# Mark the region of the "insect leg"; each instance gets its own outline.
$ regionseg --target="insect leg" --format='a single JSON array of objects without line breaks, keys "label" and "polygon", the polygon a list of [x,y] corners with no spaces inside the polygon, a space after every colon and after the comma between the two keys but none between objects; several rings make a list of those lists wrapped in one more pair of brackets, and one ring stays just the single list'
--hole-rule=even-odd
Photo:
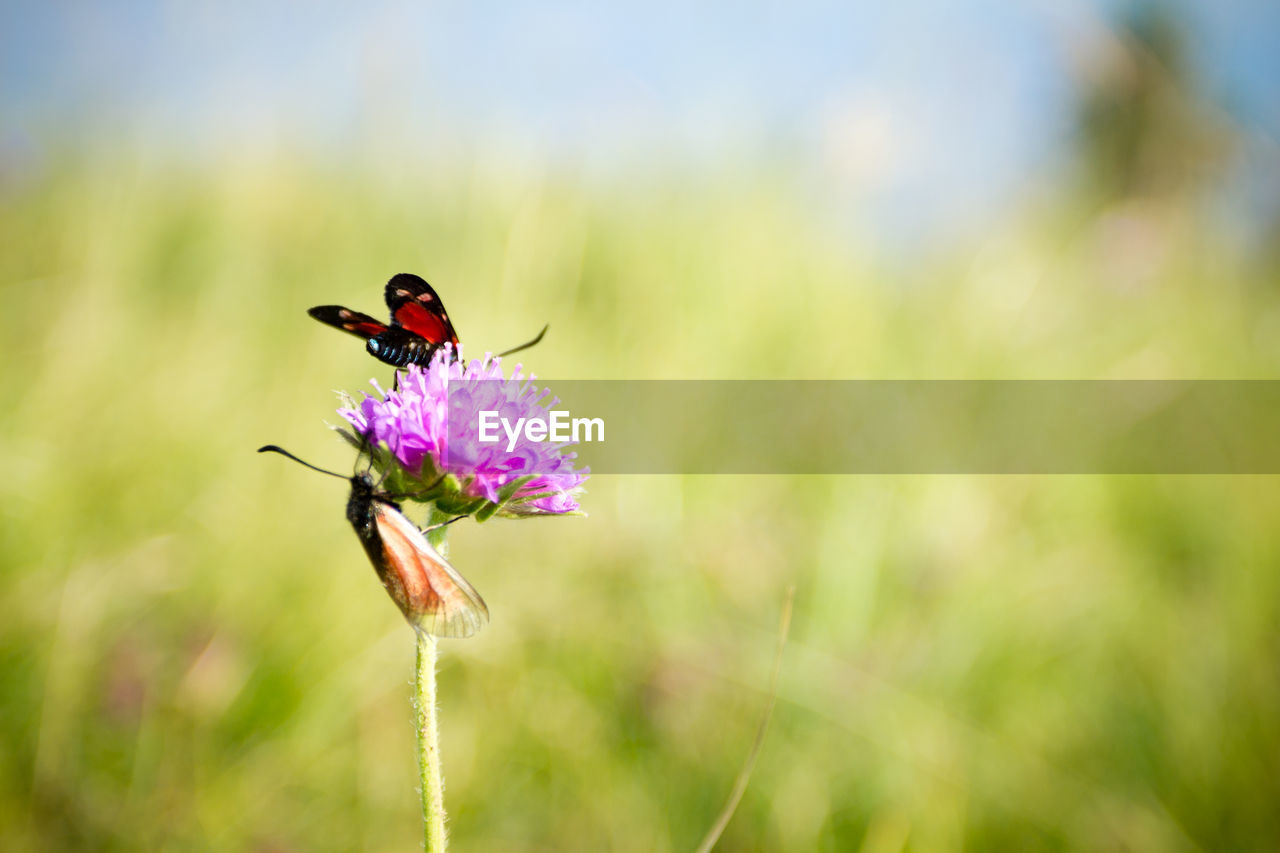
[{"label": "insect leg", "polygon": [[422,529],[424,533],[438,529],[449,525],[468,517],[467,515],[459,515],[447,521],[427,527]]}]

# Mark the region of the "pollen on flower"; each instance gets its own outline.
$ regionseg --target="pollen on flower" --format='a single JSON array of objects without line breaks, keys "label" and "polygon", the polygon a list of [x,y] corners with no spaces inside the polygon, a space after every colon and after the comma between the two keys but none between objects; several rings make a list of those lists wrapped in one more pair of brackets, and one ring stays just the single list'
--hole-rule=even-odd
[{"label": "pollen on flower", "polygon": [[373,380],[376,393],[339,409],[337,413],[354,428],[359,437],[375,447],[384,447],[409,479],[425,488],[439,483],[442,476],[451,474],[459,494],[448,496],[454,511],[462,511],[470,500],[469,511],[514,516],[575,513],[579,510],[578,498],[590,469],[577,467],[567,443],[519,440],[510,448],[504,443],[480,442],[478,424],[480,411],[501,411],[507,418],[542,417],[558,400],[532,384],[533,375],[523,375],[519,363],[508,379],[497,357],[470,360],[453,359],[450,345],[444,346],[424,370],[412,364],[400,377],[396,390],[386,391]]}]

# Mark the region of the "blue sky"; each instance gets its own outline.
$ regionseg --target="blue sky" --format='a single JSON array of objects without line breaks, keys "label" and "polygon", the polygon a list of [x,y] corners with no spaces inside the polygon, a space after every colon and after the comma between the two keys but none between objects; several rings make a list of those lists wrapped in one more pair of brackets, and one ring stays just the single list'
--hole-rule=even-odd
[{"label": "blue sky", "polygon": [[[358,149],[426,151],[436,144],[493,149],[609,175],[655,161],[706,167],[771,158],[806,164],[852,194],[901,209],[928,210],[944,220],[967,217],[1027,188],[1069,141],[1072,97],[1081,66],[1104,40],[1117,3],[911,0],[895,3],[690,4],[686,3],[324,3],[284,2],[183,4],[127,0],[115,3],[6,4],[0,34],[0,106],[6,140],[32,145],[68,132],[146,139],[149,146],[196,156],[270,139],[326,151]],[[1206,88],[1232,119],[1273,146],[1280,135],[1280,3],[1174,2],[1187,24],[1190,48]]]}]

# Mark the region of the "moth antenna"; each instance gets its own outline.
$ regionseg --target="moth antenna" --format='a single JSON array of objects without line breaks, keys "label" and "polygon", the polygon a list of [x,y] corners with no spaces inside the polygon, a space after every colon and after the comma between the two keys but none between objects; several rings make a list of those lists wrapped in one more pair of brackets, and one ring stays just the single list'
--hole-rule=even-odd
[{"label": "moth antenna", "polygon": [[276,445],[266,445],[259,448],[257,452],[274,452],[285,456],[300,464],[319,472],[340,478],[346,480],[351,479],[345,475],[330,471],[311,464],[301,459],[280,447]]},{"label": "moth antenna", "polygon": [[542,340],[549,328],[549,324],[546,324],[536,337],[527,342],[506,351],[499,353],[497,357],[504,357],[532,347],[536,345]]}]

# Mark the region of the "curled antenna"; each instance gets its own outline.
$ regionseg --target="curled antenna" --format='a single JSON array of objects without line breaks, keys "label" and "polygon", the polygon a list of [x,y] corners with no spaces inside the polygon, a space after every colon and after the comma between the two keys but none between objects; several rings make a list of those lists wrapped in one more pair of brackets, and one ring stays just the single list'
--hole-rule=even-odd
[{"label": "curled antenna", "polygon": [[299,458],[280,447],[276,445],[266,445],[259,448],[257,452],[273,452],[281,454],[303,465],[316,471],[346,480],[350,479],[348,476],[321,468],[311,464]]},{"label": "curled antenna", "polygon": [[527,342],[506,351],[499,353],[497,357],[504,357],[532,347],[539,343],[545,335],[549,328],[549,324],[546,324],[536,337]]}]

